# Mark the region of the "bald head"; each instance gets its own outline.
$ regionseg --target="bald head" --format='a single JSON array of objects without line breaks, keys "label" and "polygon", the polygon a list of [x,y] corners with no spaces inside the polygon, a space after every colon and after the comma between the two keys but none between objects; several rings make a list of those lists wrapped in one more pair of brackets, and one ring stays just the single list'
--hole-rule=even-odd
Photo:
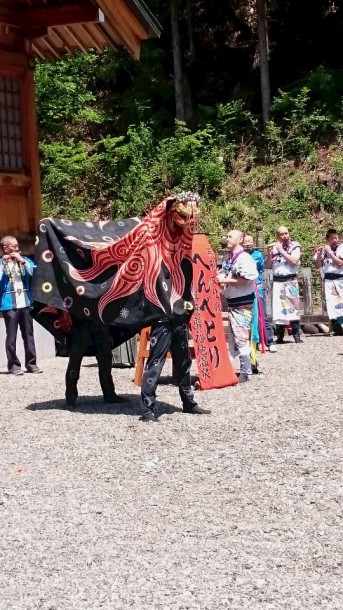
[{"label": "bald head", "polygon": [[281,242],[285,242],[285,241],[289,240],[290,237],[288,228],[284,226],[279,226],[276,232],[277,239]]},{"label": "bald head", "polygon": [[17,242],[17,239],[13,236],[8,235],[3,237],[2,237],[0,241],[1,246],[6,246],[13,242]]},{"label": "bald head", "polygon": [[241,231],[237,230],[232,230],[228,232],[227,245],[228,249],[232,251],[236,248],[240,247],[243,245],[244,235]]},{"label": "bald head", "polygon": [[13,236],[8,235],[3,237],[0,241],[1,246],[4,253],[5,254],[9,254],[13,252],[19,251],[19,247],[17,239]]}]

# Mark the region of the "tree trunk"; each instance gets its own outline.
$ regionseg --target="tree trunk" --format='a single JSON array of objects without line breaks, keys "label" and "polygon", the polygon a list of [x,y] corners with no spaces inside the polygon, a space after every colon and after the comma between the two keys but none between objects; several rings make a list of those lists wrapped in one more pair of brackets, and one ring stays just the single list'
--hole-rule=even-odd
[{"label": "tree trunk", "polygon": [[176,115],[176,119],[183,121],[185,121],[186,117],[183,83],[182,55],[178,15],[178,0],[170,0],[171,16],[172,39],[174,72],[174,87],[175,93]]},{"label": "tree trunk", "polygon": [[184,79],[183,81],[184,89],[185,110],[186,122],[189,128],[194,129],[196,128],[195,120],[194,107],[193,90],[192,92],[191,81],[192,69],[196,59],[195,53],[195,49],[193,27],[191,0],[186,0],[186,12],[188,36],[188,49],[189,55],[186,69],[184,72]]},{"label": "tree trunk", "polygon": [[186,3],[186,7],[187,25],[188,29],[189,49],[189,59],[191,65],[195,62],[195,46],[194,41],[193,24],[192,11],[191,0],[187,0]]},{"label": "tree trunk", "polygon": [[256,0],[256,11],[257,15],[258,37],[259,50],[260,64],[261,89],[262,107],[262,118],[264,129],[269,119],[271,98],[270,87],[269,64],[268,37],[267,12],[267,0]]}]

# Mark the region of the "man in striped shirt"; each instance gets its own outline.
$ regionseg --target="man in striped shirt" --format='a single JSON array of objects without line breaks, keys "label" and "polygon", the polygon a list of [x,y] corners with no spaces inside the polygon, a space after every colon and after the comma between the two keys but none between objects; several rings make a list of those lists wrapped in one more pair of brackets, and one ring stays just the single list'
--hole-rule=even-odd
[{"label": "man in striped shirt", "polygon": [[33,272],[34,264],[32,260],[21,255],[17,239],[12,236],[5,236],[0,241],[4,256],[0,259],[0,310],[4,319],[6,330],[6,340],[5,344],[8,370],[10,374],[19,375],[23,374],[20,361],[16,352],[16,343],[18,327],[20,328],[24,345],[26,371],[32,373],[37,373],[41,372],[36,362],[36,354],[33,330],[33,322],[30,311],[32,300],[29,283]]}]

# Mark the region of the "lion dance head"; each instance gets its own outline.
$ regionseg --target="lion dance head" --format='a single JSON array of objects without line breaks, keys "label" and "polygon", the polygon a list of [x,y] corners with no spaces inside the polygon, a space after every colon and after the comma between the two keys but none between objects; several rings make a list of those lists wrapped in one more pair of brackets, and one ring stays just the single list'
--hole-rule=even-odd
[{"label": "lion dance head", "polygon": [[188,226],[194,230],[196,229],[200,212],[199,201],[200,203],[200,197],[197,193],[189,191],[183,191],[179,193],[168,197],[167,210],[169,223],[182,227]]}]

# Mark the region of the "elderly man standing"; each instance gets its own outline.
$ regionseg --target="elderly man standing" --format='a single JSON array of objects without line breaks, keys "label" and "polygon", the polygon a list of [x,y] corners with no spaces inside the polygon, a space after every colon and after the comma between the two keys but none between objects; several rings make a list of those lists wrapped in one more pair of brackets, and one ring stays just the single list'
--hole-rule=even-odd
[{"label": "elderly man standing", "polygon": [[23,375],[21,364],[16,352],[16,345],[18,326],[20,327],[24,345],[25,355],[25,365],[28,373],[42,373],[37,365],[33,326],[33,320],[30,314],[30,308],[32,301],[30,289],[30,279],[33,273],[34,265],[33,261],[21,255],[17,238],[8,235],[3,237],[0,241],[4,256],[0,259],[0,309],[4,319],[6,330],[6,349],[8,372],[14,375]]},{"label": "elderly man standing", "polygon": [[230,254],[228,260],[223,264],[223,269],[219,271],[218,280],[223,287],[228,306],[229,336],[229,346],[232,357],[239,355],[240,363],[240,371],[239,382],[241,383],[249,380],[252,373],[252,369],[250,359],[250,332],[252,320],[253,305],[255,296],[254,285],[258,275],[256,264],[250,255],[244,251],[243,244],[244,234],[240,231],[236,230],[232,230],[228,233],[227,244],[227,248]]},{"label": "elderly man standing", "polygon": [[299,243],[291,239],[288,229],[281,225],[276,232],[277,241],[270,245],[265,267],[273,269],[273,321],[276,326],[277,343],[283,343],[284,338],[285,328],[290,322],[292,329],[292,334],[296,343],[302,342],[300,336],[299,293],[297,275],[300,265],[301,252]]}]

